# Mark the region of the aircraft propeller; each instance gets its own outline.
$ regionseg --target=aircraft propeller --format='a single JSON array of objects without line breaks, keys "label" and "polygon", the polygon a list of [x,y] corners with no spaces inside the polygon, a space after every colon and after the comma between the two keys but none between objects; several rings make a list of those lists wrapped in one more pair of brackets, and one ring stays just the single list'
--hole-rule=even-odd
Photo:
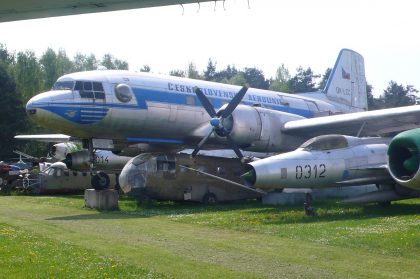
[{"label": "aircraft propeller", "polygon": [[229,145],[241,160],[243,156],[240,150],[229,133],[230,133],[229,128],[225,128],[230,124],[229,122],[225,123],[239,104],[248,90],[248,87],[244,86],[240,90],[229,103],[226,108],[217,112],[212,105],[209,100],[204,94],[200,88],[194,87],[194,91],[205,109],[211,118],[210,123],[212,125],[212,129],[209,134],[204,137],[199,143],[192,153],[192,156],[196,156],[202,147],[206,142],[210,136],[214,133],[221,137],[226,137]]}]

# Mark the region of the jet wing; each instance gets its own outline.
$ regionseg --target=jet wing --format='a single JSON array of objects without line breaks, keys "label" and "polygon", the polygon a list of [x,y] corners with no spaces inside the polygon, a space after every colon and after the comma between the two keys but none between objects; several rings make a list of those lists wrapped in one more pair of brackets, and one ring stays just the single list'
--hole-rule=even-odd
[{"label": "jet wing", "polygon": [[356,168],[351,168],[348,170],[366,171],[370,171],[368,175],[364,177],[340,181],[336,183],[340,186],[347,186],[364,185],[371,184],[390,183],[394,182],[394,181],[389,173],[388,169],[386,164],[380,164],[376,165],[359,166]]},{"label": "jet wing", "polygon": [[26,140],[33,140],[43,142],[53,142],[58,143],[71,141],[72,137],[67,135],[61,134],[44,134],[42,135],[18,135],[14,137],[15,139]]},{"label": "jet wing", "polygon": [[308,119],[297,120],[286,122],[281,130],[285,133],[295,135],[301,135],[308,138],[326,134],[335,134],[367,136],[375,136],[393,132],[397,132],[420,127],[420,106],[410,106],[352,113],[328,116]]}]

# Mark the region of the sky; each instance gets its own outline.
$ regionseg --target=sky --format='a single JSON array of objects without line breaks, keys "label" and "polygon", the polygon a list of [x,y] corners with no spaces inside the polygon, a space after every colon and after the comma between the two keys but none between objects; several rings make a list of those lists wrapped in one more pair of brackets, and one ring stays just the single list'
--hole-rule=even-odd
[{"label": "sky", "polygon": [[199,71],[204,71],[210,58],[216,62],[217,70],[222,70],[228,65],[235,65],[237,69],[255,67],[263,71],[266,78],[274,77],[278,67],[283,63],[294,76],[297,66],[311,67],[316,74],[323,74],[328,67],[332,68],[341,48],[353,49],[364,56],[367,80],[373,87],[374,96],[380,95],[391,80],[404,85],[411,85],[420,90],[420,49],[419,22],[420,2],[413,0],[276,0],[248,0],[234,0],[226,0],[224,7],[222,1],[204,3],[142,9],[0,23],[0,42],[11,51],[33,50],[39,58],[49,46],[55,50],[64,49],[70,58],[77,53],[89,54],[94,53],[98,59],[106,52],[128,62],[131,70],[138,70],[144,65],[150,65],[152,72],[166,74],[175,69],[185,70],[190,62],[194,63]]}]

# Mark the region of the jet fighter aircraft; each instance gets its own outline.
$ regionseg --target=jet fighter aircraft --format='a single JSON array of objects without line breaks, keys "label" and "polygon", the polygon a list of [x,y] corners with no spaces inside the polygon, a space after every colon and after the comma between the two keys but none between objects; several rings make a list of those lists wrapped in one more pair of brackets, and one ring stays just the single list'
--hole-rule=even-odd
[{"label": "jet fighter aircraft", "polygon": [[390,139],[373,137],[369,138],[361,138],[339,135],[326,135],[313,138],[301,145],[297,150],[261,159],[247,164],[247,171],[242,177],[248,186],[264,189],[301,188],[320,188],[374,184],[378,185],[379,190],[345,200],[349,202],[372,202],[387,203],[397,200],[420,197],[420,182],[418,181],[419,163],[420,129],[411,131],[404,132],[392,139],[388,149]]}]

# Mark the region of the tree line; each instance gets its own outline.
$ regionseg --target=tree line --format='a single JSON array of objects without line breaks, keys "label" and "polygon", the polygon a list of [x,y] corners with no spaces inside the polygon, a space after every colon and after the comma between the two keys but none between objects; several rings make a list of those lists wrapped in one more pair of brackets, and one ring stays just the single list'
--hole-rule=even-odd
[{"label": "tree line", "polygon": [[[49,47],[39,58],[30,50],[16,52],[8,50],[5,45],[0,44],[0,111],[2,116],[0,120],[0,159],[13,156],[12,150],[19,149],[36,156],[46,156],[47,145],[43,144],[18,142],[13,139],[14,135],[19,134],[53,133],[30,122],[25,112],[25,104],[30,98],[39,93],[49,90],[57,79],[62,75],[74,72],[102,69],[117,69],[126,70],[130,67],[126,61],[116,58],[111,54],[106,54],[99,59],[93,54],[87,54],[77,53],[72,59],[67,55],[65,50],[61,49],[56,51]],[[324,74],[315,74],[311,68],[298,67],[295,74],[291,75],[289,69],[282,63],[278,68],[275,77],[266,78],[261,70],[255,67],[246,67],[238,70],[234,65],[229,65],[218,71],[215,60],[209,59],[205,70],[199,71],[191,61],[185,69],[173,69],[168,74],[170,75],[237,85],[246,85],[250,87],[289,93],[296,93],[316,91],[324,88],[332,69],[327,68]],[[419,91],[412,86],[399,84],[394,81],[390,81],[388,86],[379,98],[374,98],[372,94],[372,86],[367,84],[369,109],[375,109],[415,104],[415,94]],[[148,64],[138,70],[145,73],[153,71]]]}]

